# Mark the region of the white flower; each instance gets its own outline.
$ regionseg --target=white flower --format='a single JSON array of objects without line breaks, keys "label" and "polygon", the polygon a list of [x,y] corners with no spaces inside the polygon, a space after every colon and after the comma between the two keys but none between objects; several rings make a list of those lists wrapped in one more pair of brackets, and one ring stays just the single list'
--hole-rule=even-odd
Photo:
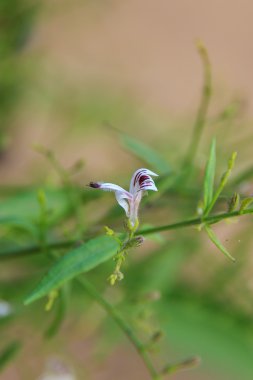
[{"label": "white flower", "polygon": [[135,226],[138,220],[138,211],[139,205],[143,195],[144,191],[149,190],[157,191],[155,184],[151,176],[159,176],[151,171],[145,168],[141,168],[136,171],[133,175],[130,183],[130,187],[129,191],[126,190],[119,186],[115,184],[110,183],[94,182],[90,182],[89,186],[93,188],[101,189],[107,191],[114,191],[115,193],[116,199],[120,206],[125,210],[126,214],[129,219],[132,226]]}]

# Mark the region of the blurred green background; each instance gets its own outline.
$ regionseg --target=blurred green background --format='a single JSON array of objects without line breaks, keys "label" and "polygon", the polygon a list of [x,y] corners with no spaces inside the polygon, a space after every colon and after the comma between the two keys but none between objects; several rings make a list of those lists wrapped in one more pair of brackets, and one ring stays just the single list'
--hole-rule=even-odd
[{"label": "blurred green background", "polygon": [[[169,180],[165,191],[148,197],[141,207],[141,226],[155,226],[177,222],[196,215],[197,206],[202,196],[203,175],[212,136],[217,138],[217,182],[226,168],[226,163],[232,152],[237,151],[238,157],[232,177],[215,211],[226,211],[228,198],[236,191],[243,197],[251,196],[253,171],[251,151],[252,140],[253,85],[250,81],[253,61],[253,52],[249,49],[253,29],[251,18],[253,7],[251,1],[179,1],[175,2],[138,0],[123,1],[57,0],[52,1],[0,0],[0,250],[1,264],[0,287],[0,324],[1,332],[0,355],[1,380],[62,379],[108,380],[113,378],[140,380],[149,378],[141,360],[115,324],[83,291],[74,281],[65,290],[64,300],[58,299],[50,312],[45,311],[45,300],[27,307],[23,307],[23,299],[53,263],[47,255],[29,253],[29,247],[49,241],[74,238],[78,243],[86,233],[97,236],[104,233],[102,227],[107,224],[119,232],[123,230],[124,211],[115,206],[114,195],[89,191],[85,186],[88,182],[100,180],[127,186],[133,172],[140,167],[147,167],[161,175],[161,180]],[[118,308],[144,341],[161,329],[163,337],[151,353],[157,366],[196,355],[202,357],[199,368],[171,375],[174,380],[198,379],[205,380],[249,380],[253,378],[252,216],[220,223],[215,229],[221,241],[236,259],[235,264],[229,262],[208,239],[206,235],[193,228],[152,235],[142,247],[131,251],[124,269],[125,280],[111,288],[106,280],[113,267],[112,260],[90,272],[88,277],[108,300]],[[212,78],[212,96],[204,131],[187,184],[172,186],[173,180],[183,170],[182,163],[191,140],[203,82],[203,68],[194,44],[198,37],[205,42],[211,62]],[[46,212],[38,195],[46,198]]]}]

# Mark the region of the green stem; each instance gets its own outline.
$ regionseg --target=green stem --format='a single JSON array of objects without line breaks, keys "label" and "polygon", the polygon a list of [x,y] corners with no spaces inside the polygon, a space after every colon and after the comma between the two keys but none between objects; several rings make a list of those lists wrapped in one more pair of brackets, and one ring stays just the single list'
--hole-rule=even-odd
[{"label": "green stem", "polygon": [[150,374],[150,375],[153,380],[157,380],[159,377],[155,369],[146,352],[143,344],[139,340],[136,336],[131,328],[125,321],[113,306],[106,301],[89,281],[83,278],[78,278],[79,283],[85,290],[110,316],[121,329],[132,343],[141,357]]},{"label": "green stem", "polygon": [[191,226],[198,225],[206,223],[210,225],[218,222],[222,220],[248,214],[252,214],[253,213],[253,209],[245,209],[247,210],[240,211],[236,211],[218,214],[210,216],[204,217],[200,217],[176,223],[160,226],[142,230],[138,231],[138,234],[142,235],[146,235],[154,233],[177,229]]},{"label": "green stem", "polygon": [[[183,228],[201,224],[206,223],[210,225],[221,221],[227,219],[237,217],[242,215],[253,214],[253,208],[251,208],[241,211],[235,211],[223,213],[205,217],[200,217],[187,220],[175,223],[165,225],[142,230],[138,230],[138,235],[147,235],[155,233]],[[21,257],[37,253],[43,253],[41,246],[37,245],[26,247],[20,249],[8,250],[0,252],[0,259],[5,259],[17,257]],[[76,244],[76,240],[66,240],[68,241],[50,242],[47,243],[47,249],[63,249],[68,248]]]},{"label": "green stem", "polygon": [[202,95],[194,126],[192,137],[184,162],[184,164],[186,163],[188,167],[191,166],[195,158],[198,148],[201,136],[205,125],[207,113],[210,101],[211,95],[211,67],[207,51],[205,47],[200,43],[198,46],[199,53],[203,63],[204,71],[204,83],[202,91]]}]

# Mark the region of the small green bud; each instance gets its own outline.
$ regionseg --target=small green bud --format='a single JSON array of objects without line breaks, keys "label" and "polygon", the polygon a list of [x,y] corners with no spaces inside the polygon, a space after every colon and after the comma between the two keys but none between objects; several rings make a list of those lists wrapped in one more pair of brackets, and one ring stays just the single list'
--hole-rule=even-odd
[{"label": "small green bud", "polygon": [[120,281],[123,280],[124,276],[123,273],[118,270],[119,271],[116,271],[112,274],[109,276],[108,280],[111,286],[112,284],[112,286],[115,285],[116,281]]},{"label": "small green bud", "polygon": [[38,191],[37,196],[38,201],[41,207],[44,208],[46,205],[46,196],[44,190],[43,191],[42,189]]},{"label": "small green bud", "polygon": [[124,276],[122,272],[118,271],[117,274],[117,280],[119,281],[123,280]]},{"label": "small green bud", "polygon": [[151,352],[155,350],[158,342],[163,338],[164,334],[161,330],[159,330],[154,332],[145,346],[145,350],[149,351]]},{"label": "small green bud", "polygon": [[238,193],[234,193],[231,199],[229,200],[228,205],[228,211],[231,212],[237,210],[238,207],[240,202],[240,195]]},{"label": "small green bud", "polygon": [[133,248],[134,247],[138,247],[143,244],[144,240],[144,237],[142,236],[137,236],[133,238],[125,243],[124,248],[125,249]]},{"label": "small green bud", "polygon": [[55,301],[59,294],[57,290],[52,290],[48,295],[48,301],[46,305],[45,306],[45,311],[49,311],[51,310],[53,306]]},{"label": "small green bud", "polygon": [[198,216],[202,216],[204,212],[204,205],[202,200],[200,200],[197,205],[197,212]]},{"label": "small green bud", "polygon": [[106,235],[110,236],[114,236],[115,232],[110,228],[108,226],[104,226],[105,232],[106,230]]},{"label": "small green bud", "polygon": [[157,331],[152,335],[151,340],[152,343],[156,343],[161,340],[164,335],[164,333],[160,330]]},{"label": "small green bud", "polygon": [[228,162],[228,169],[231,170],[233,169],[237,155],[237,152],[233,152],[231,157]]},{"label": "small green bud", "polygon": [[116,242],[117,240],[117,244],[118,242],[120,246],[121,245],[121,241],[120,238],[118,238],[114,230],[108,227],[109,226],[104,226],[104,229],[106,233],[106,235],[111,236]]},{"label": "small green bud", "polygon": [[117,275],[113,274],[111,274],[108,279],[109,282],[112,287],[116,282],[117,280]]}]

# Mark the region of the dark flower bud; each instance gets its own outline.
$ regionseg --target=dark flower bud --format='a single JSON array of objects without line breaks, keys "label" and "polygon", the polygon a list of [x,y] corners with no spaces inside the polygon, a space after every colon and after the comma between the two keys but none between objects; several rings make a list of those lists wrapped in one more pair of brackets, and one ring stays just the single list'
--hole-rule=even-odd
[{"label": "dark flower bud", "polygon": [[88,186],[94,188],[99,188],[100,186],[100,184],[95,182],[90,182]]}]

